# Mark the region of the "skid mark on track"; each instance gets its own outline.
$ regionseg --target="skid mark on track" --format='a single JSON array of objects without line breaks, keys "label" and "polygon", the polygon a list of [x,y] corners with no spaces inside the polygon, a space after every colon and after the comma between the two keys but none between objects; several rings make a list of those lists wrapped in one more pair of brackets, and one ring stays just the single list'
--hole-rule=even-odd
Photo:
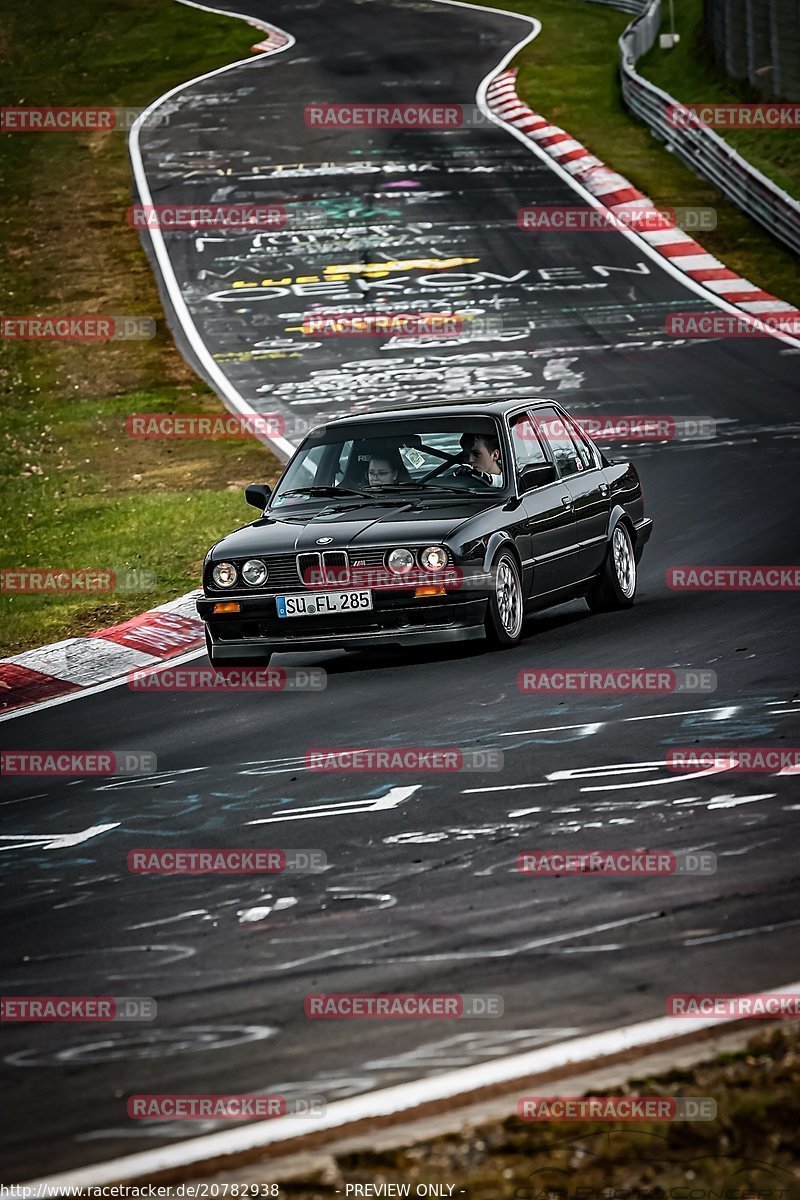
[{"label": "skid mark on track", "polygon": [[260,1025],[205,1025],[185,1026],[174,1029],[162,1029],[155,1027],[135,1032],[111,1032],[104,1036],[82,1044],[57,1046],[41,1051],[30,1049],[12,1053],[4,1057],[6,1064],[18,1067],[33,1067],[63,1065],[83,1066],[114,1062],[158,1060],[167,1057],[180,1057],[189,1053],[202,1053],[225,1050],[248,1043],[262,1041],[273,1037],[279,1032],[277,1027]]}]

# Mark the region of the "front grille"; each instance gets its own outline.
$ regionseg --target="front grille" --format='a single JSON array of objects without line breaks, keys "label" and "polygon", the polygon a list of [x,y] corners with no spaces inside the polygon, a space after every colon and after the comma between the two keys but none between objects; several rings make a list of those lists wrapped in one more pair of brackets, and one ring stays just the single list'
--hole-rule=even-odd
[{"label": "front grille", "polygon": [[345,587],[350,583],[350,574],[348,552],[341,550],[321,552],[305,552],[297,555],[297,575],[305,587],[311,588],[329,585],[339,585]]},{"label": "front grille", "polygon": [[[352,547],[347,550],[308,551],[297,554],[265,555],[259,556],[268,568],[268,579],[264,585],[252,589],[240,584],[233,588],[224,590],[225,594],[242,595],[267,592],[271,593],[296,592],[302,587],[319,587],[324,580],[334,584],[340,582],[346,587],[354,571],[357,577],[359,571],[382,571],[385,567],[385,556],[392,547],[384,547],[364,549]],[[211,589],[215,595],[224,592],[211,584]]]},{"label": "front grille", "polygon": [[[268,578],[265,585],[252,589],[238,583],[235,588],[225,590],[227,594],[236,595],[269,592],[295,592],[304,586],[319,586],[322,579],[323,561],[321,552],[304,552],[299,554],[265,555],[259,556],[268,568]],[[325,571],[335,572],[334,580],[338,581],[341,577],[340,572],[344,571],[349,575],[349,570],[356,565],[367,568],[381,568],[384,564],[385,548],[362,550],[340,551],[325,551]],[[211,589],[215,594],[222,591],[211,584]],[[309,583],[304,583],[304,574],[309,578]]]},{"label": "front grille", "polygon": [[323,553],[323,563],[326,582],[339,582],[346,586],[350,581],[350,573],[348,553],[344,551],[328,551]]},{"label": "front grille", "polygon": [[319,586],[323,580],[322,569],[322,555],[318,552],[297,554],[296,565],[297,575],[302,583],[308,587]]}]

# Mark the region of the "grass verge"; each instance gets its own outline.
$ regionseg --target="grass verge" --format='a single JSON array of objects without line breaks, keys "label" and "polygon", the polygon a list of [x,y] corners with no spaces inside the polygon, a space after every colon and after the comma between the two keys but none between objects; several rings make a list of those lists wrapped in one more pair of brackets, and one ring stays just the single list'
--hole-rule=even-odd
[{"label": "grass verge", "polygon": [[[0,503],[4,513],[0,558],[2,568],[136,569],[155,577],[153,586],[126,594],[0,595],[0,656],[113,624],[197,586],[204,550],[224,532],[250,519],[240,488],[249,481],[275,479],[279,461],[255,440],[144,441],[127,438],[124,421],[130,412],[218,413],[222,402],[188,369],[167,331],[153,275],[137,234],[124,220],[132,196],[126,134],[116,131],[0,134],[4,204],[0,210],[3,312],[16,315],[144,315],[158,319],[155,339],[91,344],[5,341],[0,368],[3,414],[0,442]],[[258,35],[246,24],[161,0],[85,0],[77,7],[50,0],[26,6],[0,0],[0,34],[4,105],[142,107],[177,83],[246,55]]]},{"label": "grass verge", "polygon": [[[764,100],[764,95],[756,92],[747,83],[733,80],[714,62],[711,49],[706,39],[703,17],[703,0],[674,0],[676,30],[680,35],[680,42],[672,50],[661,50],[657,45],[639,61],[639,70],[643,76],[684,103],[717,102],[755,102]],[[763,173],[791,195],[800,196],[800,137],[796,128],[760,130],[734,129],[719,131],[726,141]]]},{"label": "grass verge", "polygon": [[[687,1069],[630,1081],[626,1088],[607,1089],[610,1095],[711,1097],[718,1103],[716,1120],[651,1123],[527,1121],[512,1117],[396,1150],[339,1156],[319,1177],[282,1183],[283,1190],[295,1200],[328,1200],[345,1194],[346,1185],[409,1185],[409,1193],[384,1189],[381,1195],[417,1195],[417,1185],[432,1182],[453,1187],[450,1195],[475,1200],[798,1200],[800,1183],[796,1114],[800,1100],[800,1036],[791,1021],[753,1038],[745,1051]],[[556,1095],[559,1087],[552,1085],[545,1094]],[[269,1178],[269,1163],[263,1166],[263,1178]],[[250,1169],[253,1180],[261,1174]]]},{"label": "grass verge", "polygon": [[[617,39],[632,18],[628,14],[580,0],[503,0],[503,8],[541,19],[542,33],[522,50],[512,65],[519,67],[518,94],[532,107],[566,130],[611,167],[621,172],[659,207],[698,206],[717,209],[717,229],[700,234],[700,244],[734,270],[771,293],[800,307],[800,282],[796,257],[707,183],[696,176],[651,136],[648,127],[629,114],[623,103],[619,86]],[[646,64],[648,76],[683,102],[693,99],[682,90],[679,60],[666,61],[667,55],[689,50],[690,34],[674,51],[655,51]],[[778,144],[770,139],[791,139],[792,132],[776,133],[749,133],[742,136],[758,142],[763,157],[756,163],[763,171]],[[701,0],[675,0],[678,12],[692,5],[701,8]],[[676,73],[674,78],[655,77],[655,55],[660,69]],[[774,178],[785,168],[785,156],[774,160]],[[729,83],[727,99],[738,99]],[[489,0],[475,0],[491,8]],[[722,91],[711,98],[726,98]],[[683,29],[684,13],[678,28]],[[701,89],[700,98],[709,98]]]}]

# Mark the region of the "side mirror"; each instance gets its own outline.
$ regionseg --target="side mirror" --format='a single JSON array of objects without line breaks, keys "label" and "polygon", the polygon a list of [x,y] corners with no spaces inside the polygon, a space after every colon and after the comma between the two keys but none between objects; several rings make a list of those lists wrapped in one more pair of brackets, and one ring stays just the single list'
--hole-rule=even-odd
[{"label": "side mirror", "polygon": [[263,511],[268,503],[271,492],[270,486],[266,484],[250,484],[245,489],[245,498],[247,503]]},{"label": "side mirror", "polygon": [[557,476],[554,464],[548,463],[543,464],[538,464],[526,467],[521,473],[521,482],[523,491],[527,491],[533,488],[541,486],[555,481]]}]

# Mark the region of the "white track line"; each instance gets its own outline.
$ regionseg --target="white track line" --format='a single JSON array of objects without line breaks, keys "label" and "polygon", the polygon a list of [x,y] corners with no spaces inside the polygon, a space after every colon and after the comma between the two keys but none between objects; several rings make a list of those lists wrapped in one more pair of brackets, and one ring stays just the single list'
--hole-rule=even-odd
[{"label": "white track line", "polygon": [[[523,132],[499,118],[487,103],[486,94],[491,81],[504,70],[517,53],[540,33],[542,26],[540,20],[503,9],[480,6],[461,0],[436,0],[441,3],[485,13],[492,11],[530,24],[530,32],[512,47],[497,66],[481,82],[476,97],[479,107],[487,118],[523,143],[566,182],[595,209],[608,211],[606,207],[573,178],[567,170],[538,147]],[[222,398],[234,411],[250,416],[259,415],[234,387],[214,361],[199,333],[181,293],[160,229],[148,227],[159,265],[176,314],[198,359],[204,363]],[[146,118],[168,99],[198,82],[289,48],[297,41],[292,35],[276,26],[246,15],[213,8],[193,0],[177,0],[187,6],[244,21],[287,38],[286,44],[203,74],[173,88],[151,103],[137,119],[129,133],[129,151],[139,196],[143,203],[153,204],[139,145],[139,130]],[[727,312],[741,315],[741,310],[686,276],[655,250],[635,231],[623,227],[618,232],[635,243],[645,255],[689,289]],[[1,722],[104,691],[121,683],[122,678],[64,696],[50,699],[0,716]],[[287,458],[296,448],[287,438],[264,438]],[[770,331],[770,335],[799,348],[800,340]]]},{"label": "white track line", "polygon": [[[181,292],[161,230],[147,225],[161,273],[176,315],[197,358],[203,365],[216,390],[229,408],[238,413],[250,416],[257,415],[256,411],[241,395],[217,364],[201,337]],[[244,14],[217,9],[191,0],[177,0],[180,3],[215,14],[241,19],[268,32],[272,32],[286,38],[286,44],[229,64],[198,76],[174,87],[152,102],[139,116],[132,126],[129,136],[129,152],[139,198],[144,205],[152,206],[153,202],[140,149],[140,129],[149,116],[162,104],[193,85],[241,66],[245,66],[290,48],[295,44],[295,37],[274,25]],[[292,455],[296,446],[284,437],[265,437],[261,439],[273,446],[285,460]]]},{"label": "white track line", "polygon": [[[518,1079],[522,1081],[565,1066],[591,1064],[601,1067],[604,1059],[628,1050],[645,1050],[697,1030],[710,1029],[732,1023],[733,1018],[692,1018],[664,1017],[579,1038],[332,1103],[321,1118],[285,1117],[251,1124],[119,1158],[105,1163],[30,1181],[27,1186],[71,1187],[105,1186],[124,1180],[127,1184],[146,1181],[156,1174],[316,1134],[321,1130],[342,1128],[360,1121],[413,1112],[420,1105],[451,1099]],[[769,990],[776,993],[800,994],[800,981]]]},{"label": "white track line", "polygon": [[[515,46],[498,67],[489,74],[480,84],[476,98],[479,108],[493,123],[503,128],[525,145],[545,163],[593,208],[607,212],[608,208],[571,175],[567,169],[536,144],[535,137],[540,137],[548,131],[538,128],[534,134],[527,135],[519,129],[502,118],[487,102],[487,90],[493,79],[501,73],[518,51],[541,31],[541,22],[532,17],[524,17],[519,14],[508,14],[530,21],[536,27],[535,31]],[[635,244],[645,256],[649,258],[686,288],[722,310],[742,317],[743,309],[727,302],[724,297],[711,292],[699,282],[686,275],[671,263],[670,259],[660,254],[651,247],[639,232],[627,227],[623,227],[616,231]],[[800,339],[769,329],[767,334],[793,347],[800,348]],[[439,3],[458,4],[463,7],[479,7],[460,0],[435,0]],[[507,11],[480,6],[480,11]],[[550,127],[549,132],[559,132],[558,127]],[[615,170],[604,163],[600,164],[610,171]]]},{"label": "white track line", "polygon": [[[194,1139],[74,1171],[30,1181],[55,1187],[101,1186],[236,1153],[363,1120],[408,1111],[432,1100],[451,1098],[502,1082],[529,1076],[563,1066],[597,1060],[630,1049],[647,1047],[694,1030],[730,1023],[728,1019],[701,1019],[687,1024],[686,1019],[666,1017],[578,1039],[383,1090],[328,1105],[325,1115],[310,1126],[308,1119],[288,1117]],[[239,412],[254,412],[214,364],[192,320],[179,288],[159,229],[150,231],[173,304],[196,351],[222,381],[222,394]],[[479,86],[476,100],[486,116],[530,147],[596,209],[604,207],[556,163],[511,126],[495,117],[485,100],[489,81],[502,71],[520,49],[540,34],[541,21],[499,9],[487,10],[530,22],[531,32],[515,45]],[[163,101],[193,83],[253,60],[249,58],[200,76],[165,93],[140,116],[131,131],[129,145],[141,200],[152,203],[138,146],[138,124]],[[631,230],[621,230],[663,268],[699,295],[710,295],[673,268]],[[486,8],[458,0],[436,0],[441,3],[487,12]],[[774,989],[784,993],[800,993],[800,982]],[[207,11],[222,12],[190,0],[178,1]],[[294,44],[294,37],[258,21],[266,29],[273,29],[290,39],[284,49]],[[91,690],[99,691],[119,684],[119,680]],[[718,304],[727,311],[738,312],[732,305]],[[222,13],[251,21],[241,14]]]},{"label": "white track line", "polygon": [[[157,98],[138,116],[129,133],[128,145],[132,168],[140,201],[147,206],[153,203],[140,148],[139,136],[141,127],[147,119],[160,105],[196,83],[290,48],[295,44],[295,37],[272,24],[247,15],[214,8],[191,0],[177,0],[182,4],[216,14],[244,20],[251,25],[286,38],[286,44],[262,52],[205,73],[176,86]],[[187,339],[200,362],[204,365],[218,392],[228,407],[239,413],[250,416],[259,415],[240,394],[217,365],[201,337],[182,295],[161,230],[148,226],[148,230],[167,291]],[[127,679],[127,672],[116,679],[61,696],[54,697],[0,715],[0,723],[22,717],[121,686]],[[294,453],[295,445],[286,438],[265,436],[259,440],[270,443],[285,460]],[[163,665],[175,666],[199,656],[200,652],[196,650],[169,660]]]},{"label": "white track line", "polygon": [[[223,401],[236,412],[251,416],[258,415],[217,365],[203,341],[183,298],[161,230],[147,225],[164,282],[177,316],[188,340],[198,358],[205,366]],[[286,45],[226,65],[193,78],[171,89],[155,100],[139,115],[129,133],[129,152],[139,197],[143,204],[152,205],[152,199],[142,157],[139,140],[140,128],[151,114],[163,103],[196,83],[287,49],[296,44],[296,39],[286,31],[274,25],[243,14],[214,8],[192,0],[176,0],[185,5],[216,14],[243,20],[264,30],[274,32],[286,38]],[[121,686],[126,680],[127,672],[118,678],[62,696],[53,697],[0,715],[0,723],[22,717]],[[512,57],[541,31],[541,23],[534,18],[522,17],[506,10],[492,9],[504,15],[529,22],[532,28],[530,33],[513,47],[499,65],[485,79],[484,84],[498,71],[503,70]],[[263,437],[285,457],[289,458],[296,448],[288,439]],[[168,661],[174,666],[199,656],[203,649]],[[440,0],[440,2],[482,11],[480,7],[461,0]]]}]

